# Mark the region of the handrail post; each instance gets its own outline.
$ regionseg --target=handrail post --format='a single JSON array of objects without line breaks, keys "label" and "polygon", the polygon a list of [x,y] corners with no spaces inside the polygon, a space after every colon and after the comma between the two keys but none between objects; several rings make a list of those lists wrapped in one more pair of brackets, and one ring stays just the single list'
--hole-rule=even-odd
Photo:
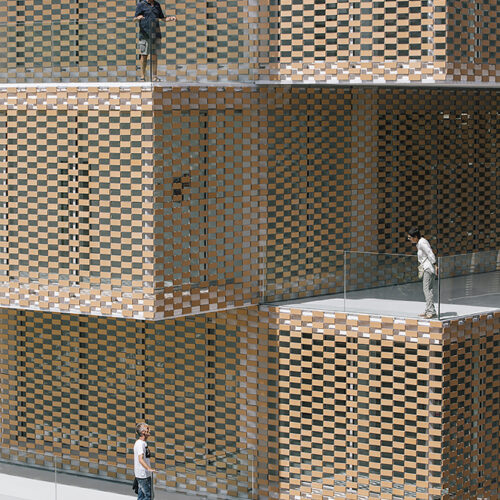
[{"label": "handrail post", "polygon": [[441,305],[441,299],[440,295],[441,289],[441,267],[442,261],[441,257],[438,257],[438,267],[437,271],[438,287],[438,316],[437,314],[438,319],[441,319],[441,313],[440,309]]},{"label": "handrail post", "polygon": [[346,312],[347,291],[347,253],[344,249],[343,254],[344,252],[344,312]]},{"label": "handrail post", "polygon": [[255,490],[255,465],[256,461],[254,460],[254,456],[252,452],[251,457],[251,498],[254,498],[255,493],[254,488]]},{"label": "handrail post", "polygon": [[58,491],[57,482],[57,459],[54,455],[54,494],[54,499],[57,500],[57,489]]}]

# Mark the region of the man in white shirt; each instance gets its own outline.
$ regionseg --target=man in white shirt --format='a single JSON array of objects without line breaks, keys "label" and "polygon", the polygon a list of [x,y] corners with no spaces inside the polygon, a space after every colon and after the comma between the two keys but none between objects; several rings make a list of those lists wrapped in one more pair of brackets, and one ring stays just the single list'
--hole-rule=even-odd
[{"label": "man in white shirt", "polygon": [[426,303],[426,308],[424,314],[419,315],[429,319],[437,316],[434,304],[433,292],[434,290],[434,282],[437,271],[436,260],[435,256],[428,241],[422,237],[418,228],[412,228],[408,233],[408,240],[417,245],[417,254],[419,266],[423,271],[423,290]]},{"label": "man in white shirt", "polygon": [[138,484],[138,500],[152,500],[152,473],[156,471],[150,467],[150,451],[146,442],[150,435],[150,431],[149,426],[145,423],[139,423],[136,427],[136,432],[139,437],[138,438],[134,445],[134,471]]}]

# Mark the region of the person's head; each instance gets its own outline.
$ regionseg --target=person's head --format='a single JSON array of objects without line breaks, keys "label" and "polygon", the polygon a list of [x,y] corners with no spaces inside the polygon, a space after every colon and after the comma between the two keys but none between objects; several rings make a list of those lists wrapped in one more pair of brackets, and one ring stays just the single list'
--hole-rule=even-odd
[{"label": "person's head", "polygon": [[414,227],[408,231],[408,240],[412,242],[413,243],[417,243],[418,241],[421,237],[420,231],[418,228]]},{"label": "person's head", "polygon": [[143,439],[147,439],[150,435],[150,431],[149,427],[146,423],[142,422],[143,423],[138,423],[136,426],[136,432],[138,437]]}]

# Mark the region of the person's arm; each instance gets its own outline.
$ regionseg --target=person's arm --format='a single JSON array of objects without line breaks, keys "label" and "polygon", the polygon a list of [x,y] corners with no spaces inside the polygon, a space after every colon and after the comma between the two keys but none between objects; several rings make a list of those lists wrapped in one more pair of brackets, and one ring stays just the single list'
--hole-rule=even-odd
[{"label": "person's arm", "polygon": [[150,467],[145,461],[143,457],[144,457],[144,454],[139,454],[138,457],[139,462],[147,471],[152,472],[156,472],[156,470]]},{"label": "person's arm", "polygon": [[136,8],[135,14],[134,21],[138,21],[144,17],[143,14],[142,4],[138,4]]},{"label": "person's arm", "polygon": [[165,21],[163,22],[170,21],[174,21],[176,20],[176,16],[171,16],[165,17],[165,16],[161,7],[159,7],[160,11],[160,13],[158,19]]},{"label": "person's arm", "polygon": [[436,274],[438,270],[437,262],[436,264],[436,258],[429,243],[426,241],[422,243],[421,248],[429,261],[435,268]]}]

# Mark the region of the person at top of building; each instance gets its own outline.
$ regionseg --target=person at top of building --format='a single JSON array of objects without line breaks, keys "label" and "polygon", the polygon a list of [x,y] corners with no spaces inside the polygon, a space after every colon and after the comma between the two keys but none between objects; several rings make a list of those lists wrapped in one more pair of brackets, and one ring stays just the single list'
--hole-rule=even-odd
[{"label": "person at top of building", "polygon": [[139,22],[138,48],[141,59],[141,81],[146,81],[147,77],[147,65],[149,54],[151,57],[151,75],[152,81],[159,81],[157,74],[158,56],[161,50],[161,32],[159,20],[166,21],[175,21],[177,17],[173,16],[166,17],[159,3],[155,0],[140,0],[136,7],[134,21]]}]

